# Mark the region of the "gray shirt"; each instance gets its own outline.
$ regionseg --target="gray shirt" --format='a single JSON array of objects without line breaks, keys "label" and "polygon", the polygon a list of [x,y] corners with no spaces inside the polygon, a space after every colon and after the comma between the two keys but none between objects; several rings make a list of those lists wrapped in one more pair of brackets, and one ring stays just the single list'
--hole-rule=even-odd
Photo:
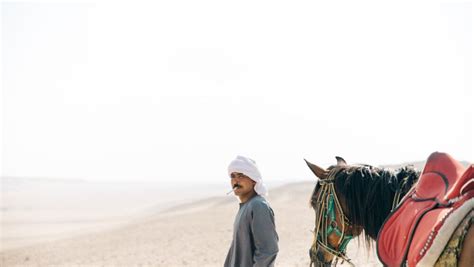
[{"label": "gray shirt", "polygon": [[223,267],[239,267],[262,266],[273,266],[278,252],[278,236],[275,228],[274,215],[273,211],[267,202],[263,197],[257,195],[244,203],[240,203],[240,207],[235,219],[233,234],[233,239],[225,262]]}]

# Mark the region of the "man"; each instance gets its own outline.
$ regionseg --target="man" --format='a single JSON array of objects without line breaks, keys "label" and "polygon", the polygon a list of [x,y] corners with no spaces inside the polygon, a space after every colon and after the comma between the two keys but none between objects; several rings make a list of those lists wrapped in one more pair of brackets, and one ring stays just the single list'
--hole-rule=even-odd
[{"label": "man", "polygon": [[273,266],[278,252],[278,236],[275,229],[274,214],[270,206],[263,196],[267,195],[267,191],[262,181],[261,175],[256,164],[252,159],[241,156],[237,156],[237,158],[231,162],[228,168],[228,173],[231,178],[231,185],[235,194],[240,200],[240,206],[234,222],[233,239],[224,266],[229,267]]}]

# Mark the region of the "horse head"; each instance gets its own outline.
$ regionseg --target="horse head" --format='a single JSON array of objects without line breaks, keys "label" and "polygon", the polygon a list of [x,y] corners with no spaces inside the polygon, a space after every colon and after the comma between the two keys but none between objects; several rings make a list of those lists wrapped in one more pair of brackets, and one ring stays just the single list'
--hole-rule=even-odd
[{"label": "horse head", "polygon": [[348,166],[345,160],[340,157],[336,157],[337,161],[336,165],[331,166],[327,169],[322,168],[305,160],[308,166],[318,179],[319,178],[312,195],[310,203],[316,214],[313,244],[309,251],[311,263],[320,266],[330,266],[334,259],[341,259],[350,262],[345,253],[348,242],[354,237],[359,235],[362,231],[362,227],[353,224],[348,216],[349,213],[346,198],[336,190],[335,182],[337,173],[347,168]]}]

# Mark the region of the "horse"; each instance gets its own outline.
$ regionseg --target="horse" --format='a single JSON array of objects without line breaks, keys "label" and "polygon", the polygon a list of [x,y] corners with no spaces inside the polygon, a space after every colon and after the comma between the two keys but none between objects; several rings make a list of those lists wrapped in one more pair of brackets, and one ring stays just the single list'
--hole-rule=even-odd
[{"label": "horse", "polygon": [[[371,247],[377,239],[380,230],[387,218],[397,207],[402,199],[409,193],[420,178],[420,172],[411,166],[407,166],[394,170],[374,167],[369,165],[348,165],[344,159],[336,156],[337,164],[324,169],[305,160],[308,166],[318,179],[310,199],[310,204],[316,213],[313,243],[309,251],[310,257],[310,266],[326,266],[337,265],[339,259],[353,265],[346,253],[347,244],[355,237],[360,238],[362,232],[367,249]],[[435,266],[451,266],[448,260],[458,266],[474,266],[474,227],[471,227],[474,220],[474,214],[473,209],[458,227],[440,256],[437,260]]]}]

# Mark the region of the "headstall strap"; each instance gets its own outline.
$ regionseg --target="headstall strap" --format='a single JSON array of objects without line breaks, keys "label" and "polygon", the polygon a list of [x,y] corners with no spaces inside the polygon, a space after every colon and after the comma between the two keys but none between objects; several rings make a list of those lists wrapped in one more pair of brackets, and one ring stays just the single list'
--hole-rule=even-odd
[{"label": "headstall strap", "polygon": [[[338,199],[335,189],[335,184],[334,186],[336,170],[334,168],[329,174],[328,178],[317,181],[321,187],[318,193],[317,199],[317,203],[319,203],[319,208],[316,215],[314,238],[313,244],[311,248],[311,260],[310,267],[317,259],[317,252],[316,247],[318,245],[337,258],[335,264],[335,266],[338,262],[338,259],[345,261],[351,265],[355,266],[345,254],[346,247],[352,236],[349,235],[345,236],[345,230],[346,224],[350,226],[350,221],[345,215]],[[332,231],[336,231],[340,236],[338,243],[339,250],[334,249],[328,242],[328,229]],[[332,222],[336,220],[336,208],[339,212],[340,220],[342,222],[342,231],[338,229],[337,225],[333,227]],[[331,221],[328,225],[328,215]]]}]

